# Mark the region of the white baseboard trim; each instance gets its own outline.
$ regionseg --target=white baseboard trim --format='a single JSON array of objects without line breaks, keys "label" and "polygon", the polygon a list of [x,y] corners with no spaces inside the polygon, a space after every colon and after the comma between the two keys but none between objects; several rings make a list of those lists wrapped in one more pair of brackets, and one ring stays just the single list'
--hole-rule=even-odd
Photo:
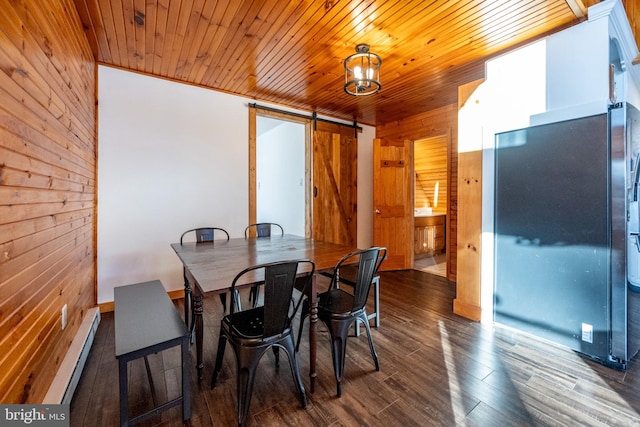
[{"label": "white baseboard trim", "polygon": [[98,307],[88,309],[87,314],[83,320],[69,349],[43,401],[43,404],[70,404],[72,398],[81,375],[98,326],[100,322],[100,311]]}]

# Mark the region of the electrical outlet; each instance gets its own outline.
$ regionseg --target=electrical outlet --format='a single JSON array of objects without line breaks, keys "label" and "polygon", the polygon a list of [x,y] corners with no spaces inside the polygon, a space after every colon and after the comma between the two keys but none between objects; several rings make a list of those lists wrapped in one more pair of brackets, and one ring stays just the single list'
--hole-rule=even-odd
[{"label": "electrical outlet", "polygon": [[582,341],[588,342],[589,343],[593,343],[593,326],[589,324],[583,323],[582,324]]},{"label": "electrical outlet", "polygon": [[67,322],[67,306],[66,304],[62,307],[61,314],[61,326],[63,330],[65,329]]}]

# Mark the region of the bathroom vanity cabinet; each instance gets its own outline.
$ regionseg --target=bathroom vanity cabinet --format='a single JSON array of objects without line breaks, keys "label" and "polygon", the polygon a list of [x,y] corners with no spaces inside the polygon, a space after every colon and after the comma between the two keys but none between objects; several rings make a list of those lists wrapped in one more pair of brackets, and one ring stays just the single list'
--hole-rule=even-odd
[{"label": "bathroom vanity cabinet", "polygon": [[435,214],[427,216],[420,216],[414,217],[414,254],[417,259],[423,256],[428,256],[444,252],[445,248],[445,229],[446,215],[442,214]]}]

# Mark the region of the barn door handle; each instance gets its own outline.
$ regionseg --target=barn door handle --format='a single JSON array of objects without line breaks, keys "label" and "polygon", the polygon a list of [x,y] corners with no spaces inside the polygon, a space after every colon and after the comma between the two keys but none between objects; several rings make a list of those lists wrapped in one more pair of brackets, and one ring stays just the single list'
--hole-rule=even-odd
[{"label": "barn door handle", "polygon": [[313,192],[314,196],[314,198],[317,197],[318,193],[318,189],[317,186],[314,186]]}]

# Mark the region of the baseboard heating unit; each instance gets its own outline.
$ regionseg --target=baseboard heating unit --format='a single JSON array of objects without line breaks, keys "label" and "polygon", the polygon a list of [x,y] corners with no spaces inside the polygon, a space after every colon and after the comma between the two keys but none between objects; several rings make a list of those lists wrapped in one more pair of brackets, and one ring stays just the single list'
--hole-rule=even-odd
[{"label": "baseboard heating unit", "polygon": [[100,322],[100,313],[99,308],[95,307],[88,310],[70,347],[43,401],[44,404],[70,404],[81,375],[94,339],[96,331]]}]

